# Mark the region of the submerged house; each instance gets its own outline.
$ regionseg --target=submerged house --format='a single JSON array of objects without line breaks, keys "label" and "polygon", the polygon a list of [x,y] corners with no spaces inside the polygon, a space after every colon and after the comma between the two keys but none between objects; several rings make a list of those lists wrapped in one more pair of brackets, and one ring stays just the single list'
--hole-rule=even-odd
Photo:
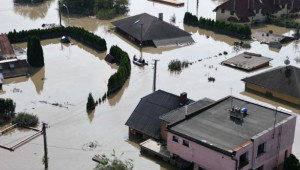
[{"label": "submerged house", "polygon": [[125,124],[129,127],[129,135],[132,135],[146,139],[152,138],[157,140],[161,138],[161,126],[159,118],[162,115],[170,111],[181,107],[186,104],[193,102],[193,100],[187,98],[187,94],[183,93],[179,96],[166,92],[162,90],[158,90],[142,98]]},{"label": "submerged house", "polygon": [[146,13],[143,13],[138,15],[132,16],[127,18],[112,22],[112,24],[116,27],[116,31],[122,35],[128,38],[137,44],[143,44],[141,45],[160,47],[172,46],[176,46],[194,43],[194,41],[189,33],[186,32],[175,26],[163,21],[163,17],[161,13],[159,18],[153,16]]},{"label": "submerged house", "polygon": [[296,114],[282,112],[230,96],[229,96],[191,113],[187,113],[184,118],[170,124],[167,128],[167,148],[173,158],[180,158],[193,163],[194,170],[201,170],[205,169],[218,170],[237,170],[235,169],[246,170],[250,169],[257,170],[267,170],[275,168],[282,164],[287,157],[291,154],[295,131],[296,118]]},{"label": "submerged house", "polygon": [[253,53],[247,52],[245,52],[238,55],[228,59],[222,62],[222,64],[235,68],[237,68],[246,71],[253,71],[258,69],[261,68],[269,66],[269,62],[274,59],[272,59],[267,57],[265,57],[260,54]]},{"label": "submerged house", "polygon": [[20,60],[16,59],[12,59],[10,60],[6,60],[0,61],[0,73],[2,73],[4,79],[17,77],[21,76],[25,76],[29,74],[29,67],[27,62],[26,59]]},{"label": "submerged house", "polygon": [[300,11],[299,1],[295,0],[229,0],[224,3],[216,7],[213,11],[216,12],[216,20],[221,21],[227,21],[231,22],[251,24],[257,22],[263,22],[266,20],[267,14],[278,16],[285,15],[291,15],[296,13]]},{"label": "submerged house", "polygon": [[249,77],[243,79],[241,80],[245,82],[245,89],[247,90],[251,90],[259,93],[264,94],[267,96],[276,98],[293,104],[300,105],[300,68],[293,66],[281,66],[265,72]]}]

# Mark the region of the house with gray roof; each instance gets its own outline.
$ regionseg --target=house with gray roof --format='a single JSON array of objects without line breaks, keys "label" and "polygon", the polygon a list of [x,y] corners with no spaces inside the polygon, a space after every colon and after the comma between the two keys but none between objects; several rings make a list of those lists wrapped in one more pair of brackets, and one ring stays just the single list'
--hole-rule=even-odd
[{"label": "house with gray roof", "polygon": [[[185,160],[193,163],[194,169],[212,169],[233,170],[237,169],[246,170],[250,169],[257,170],[269,170],[282,164],[287,157],[291,154],[295,131],[296,119],[296,115],[292,113],[273,109],[230,96],[228,96],[191,113],[186,113],[184,117],[168,125],[167,130],[167,148],[173,157],[179,157]],[[186,111],[182,110],[183,114]]]},{"label": "house with gray roof", "polygon": [[112,22],[115,27],[117,32],[133,41],[137,44],[148,45],[157,47],[176,46],[195,43],[190,34],[179,28],[164,21],[163,21],[162,17],[160,18],[155,17],[146,13],[143,13],[138,15],[132,16],[127,18]]},{"label": "house with gray roof", "polygon": [[275,68],[265,72],[249,77],[243,79],[241,80],[245,82],[245,89],[251,91],[257,92],[264,95],[294,104],[298,105],[299,107],[300,103],[300,68],[293,66],[281,66],[276,68]]},{"label": "house with gray roof", "polygon": [[164,114],[181,107],[194,101],[187,98],[187,94],[183,93],[179,96],[166,92],[162,90],[158,90],[142,98],[125,124],[129,127],[129,134],[146,139],[151,138],[156,139],[160,139],[161,126],[159,117]]}]

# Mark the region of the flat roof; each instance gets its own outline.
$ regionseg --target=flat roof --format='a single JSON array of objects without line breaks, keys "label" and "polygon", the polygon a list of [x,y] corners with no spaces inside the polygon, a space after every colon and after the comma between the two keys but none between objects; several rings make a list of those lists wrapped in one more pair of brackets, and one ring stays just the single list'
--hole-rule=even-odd
[{"label": "flat roof", "polygon": [[265,64],[270,62],[273,59],[266,57],[263,56],[259,54],[253,53],[245,52],[236,56],[226,60],[221,63],[223,64],[232,67],[238,68],[243,70],[250,71],[254,70]]},{"label": "flat roof", "polygon": [[[214,103],[198,111],[187,116],[182,120],[170,125],[168,131],[215,150],[228,155],[232,154],[236,148],[245,144],[250,141],[253,137],[266,130],[273,127],[274,123],[276,110],[233,97],[229,96]],[[242,120],[234,119],[230,117],[231,102],[233,106],[241,108],[247,108],[249,114]],[[276,124],[295,115],[278,111],[277,112]]]}]

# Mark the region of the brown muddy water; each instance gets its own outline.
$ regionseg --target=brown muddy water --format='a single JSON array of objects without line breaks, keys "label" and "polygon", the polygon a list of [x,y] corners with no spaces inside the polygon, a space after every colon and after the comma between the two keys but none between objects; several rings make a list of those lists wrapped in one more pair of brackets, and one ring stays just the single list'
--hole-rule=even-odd
[{"label": "brown muddy water", "polygon": [[[134,169],[174,169],[163,163],[140,155],[138,145],[128,140],[128,129],[124,124],[141,98],[152,92],[153,68],[152,64],[142,69],[132,64],[132,74],[124,86],[118,93],[96,108],[94,112],[87,114],[85,109],[88,93],[92,92],[95,98],[101,97],[107,89],[107,81],[110,75],[116,72],[117,66],[107,64],[104,60],[106,53],[100,53],[90,49],[73,40],[74,45],[61,45],[58,38],[42,41],[45,58],[45,67],[38,69],[31,69],[32,75],[28,77],[23,77],[6,80],[0,95],[3,98],[11,98],[17,103],[16,112],[24,111],[38,115],[40,121],[47,122],[51,127],[47,130],[49,157],[49,169],[92,169],[96,164],[90,159],[96,154],[110,154],[114,151],[124,159],[130,158],[134,160]],[[269,49],[268,45],[262,45],[257,42],[250,42],[252,47],[248,49],[237,49],[232,46],[233,42],[240,40],[209,31],[186,26],[182,24],[183,15],[187,10],[199,16],[214,18],[215,14],[211,11],[223,1],[213,1],[209,0],[201,1],[197,8],[196,1],[185,0],[186,5],[180,8],[168,6],[145,0],[131,0],[129,16],[145,12],[157,16],[159,12],[164,12],[164,21],[168,21],[174,13],[176,17],[175,25],[191,33],[196,43],[189,46],[157,49],[149,47],[143,49],[145,59],[151,63],[153,59],[159,59],[157,74],[157,89],[162,89],[172,93],[179,94],[185,90],[190,98],[195,100],[206,97],[216,100],[231,94],[232,87],[232,95],[248,100],[272,107],[279,106],[289,108],[300,115],[300,110],[294,109],[279,103],[274,102],[256,95],[244,92],[244,85],[241,79],[267,70],[283,64],[286,56],[290,56],[291,64],[299,67],[294,58],[299,55],[299,42],[292,42],[284,46],[281,50]],[[40,28],[43,23],[58,23],[57,0],[51,0],[38,5],[30,6],[15,4],[10,0],[2,0],[0,8],[0,32],[4,33],[14,30]],[[43,137],[39,137],[12,152],[0,148],[0,170],[16,170],[20,169],[37,170],[43,169],[42,159],[43,153]],[[132,56],[139,53],[139,49],[135,45],[113,32],[107,31],[112,28],[111,21],[101,21],[92,17],[70,16],[70,25],[81,26],[106,39],[108,47],[117,44]],[[259,53],[272,58],[271,67],[248,73],[220,65],[221,61],[234,56],[245,51]],[[0,137],[0,144],[11,144],[31,134],[30,131],[15,130],[6,135]],[[168,72],[168,64],[172,59],[187,60],[194,63],[179,73]],[[292,35],[293,32],[287,29],[266,25],[257,26],[252,30],[273,30],[274,33]],[[297,125],[293,152],[300,158],[300,126]],[[97,141],[97,148],[92,150],[84,148],[90,141]],[[216,77],[216,81],[212,83],[207,80],[208,76]],[[63,15],[63,24],[68,26],[68,19]],[[16,44],[26,50],[26,43]],[[53,103],[60,103],[63,107],[51,105]],[[218,56],[226,50],[228,55]],[[116,19],[127,17],[121,16]]]}]

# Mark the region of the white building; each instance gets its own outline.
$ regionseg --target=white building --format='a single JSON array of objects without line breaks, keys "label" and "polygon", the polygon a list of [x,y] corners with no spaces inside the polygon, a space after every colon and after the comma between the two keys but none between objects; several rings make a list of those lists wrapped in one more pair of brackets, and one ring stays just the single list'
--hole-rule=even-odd
[{"label": "white building", "polygon": [[216,7],[213,11],[216,12],[216,20],[221,21],[228,21],[233,22],[250,24],[256,22],[264,22],[266,19],[266,15],[269,14],[276,15],[274,16],[289,15],[294,14],[299,11],[299,4],[298,0],[229,0],[224,3]]}]

